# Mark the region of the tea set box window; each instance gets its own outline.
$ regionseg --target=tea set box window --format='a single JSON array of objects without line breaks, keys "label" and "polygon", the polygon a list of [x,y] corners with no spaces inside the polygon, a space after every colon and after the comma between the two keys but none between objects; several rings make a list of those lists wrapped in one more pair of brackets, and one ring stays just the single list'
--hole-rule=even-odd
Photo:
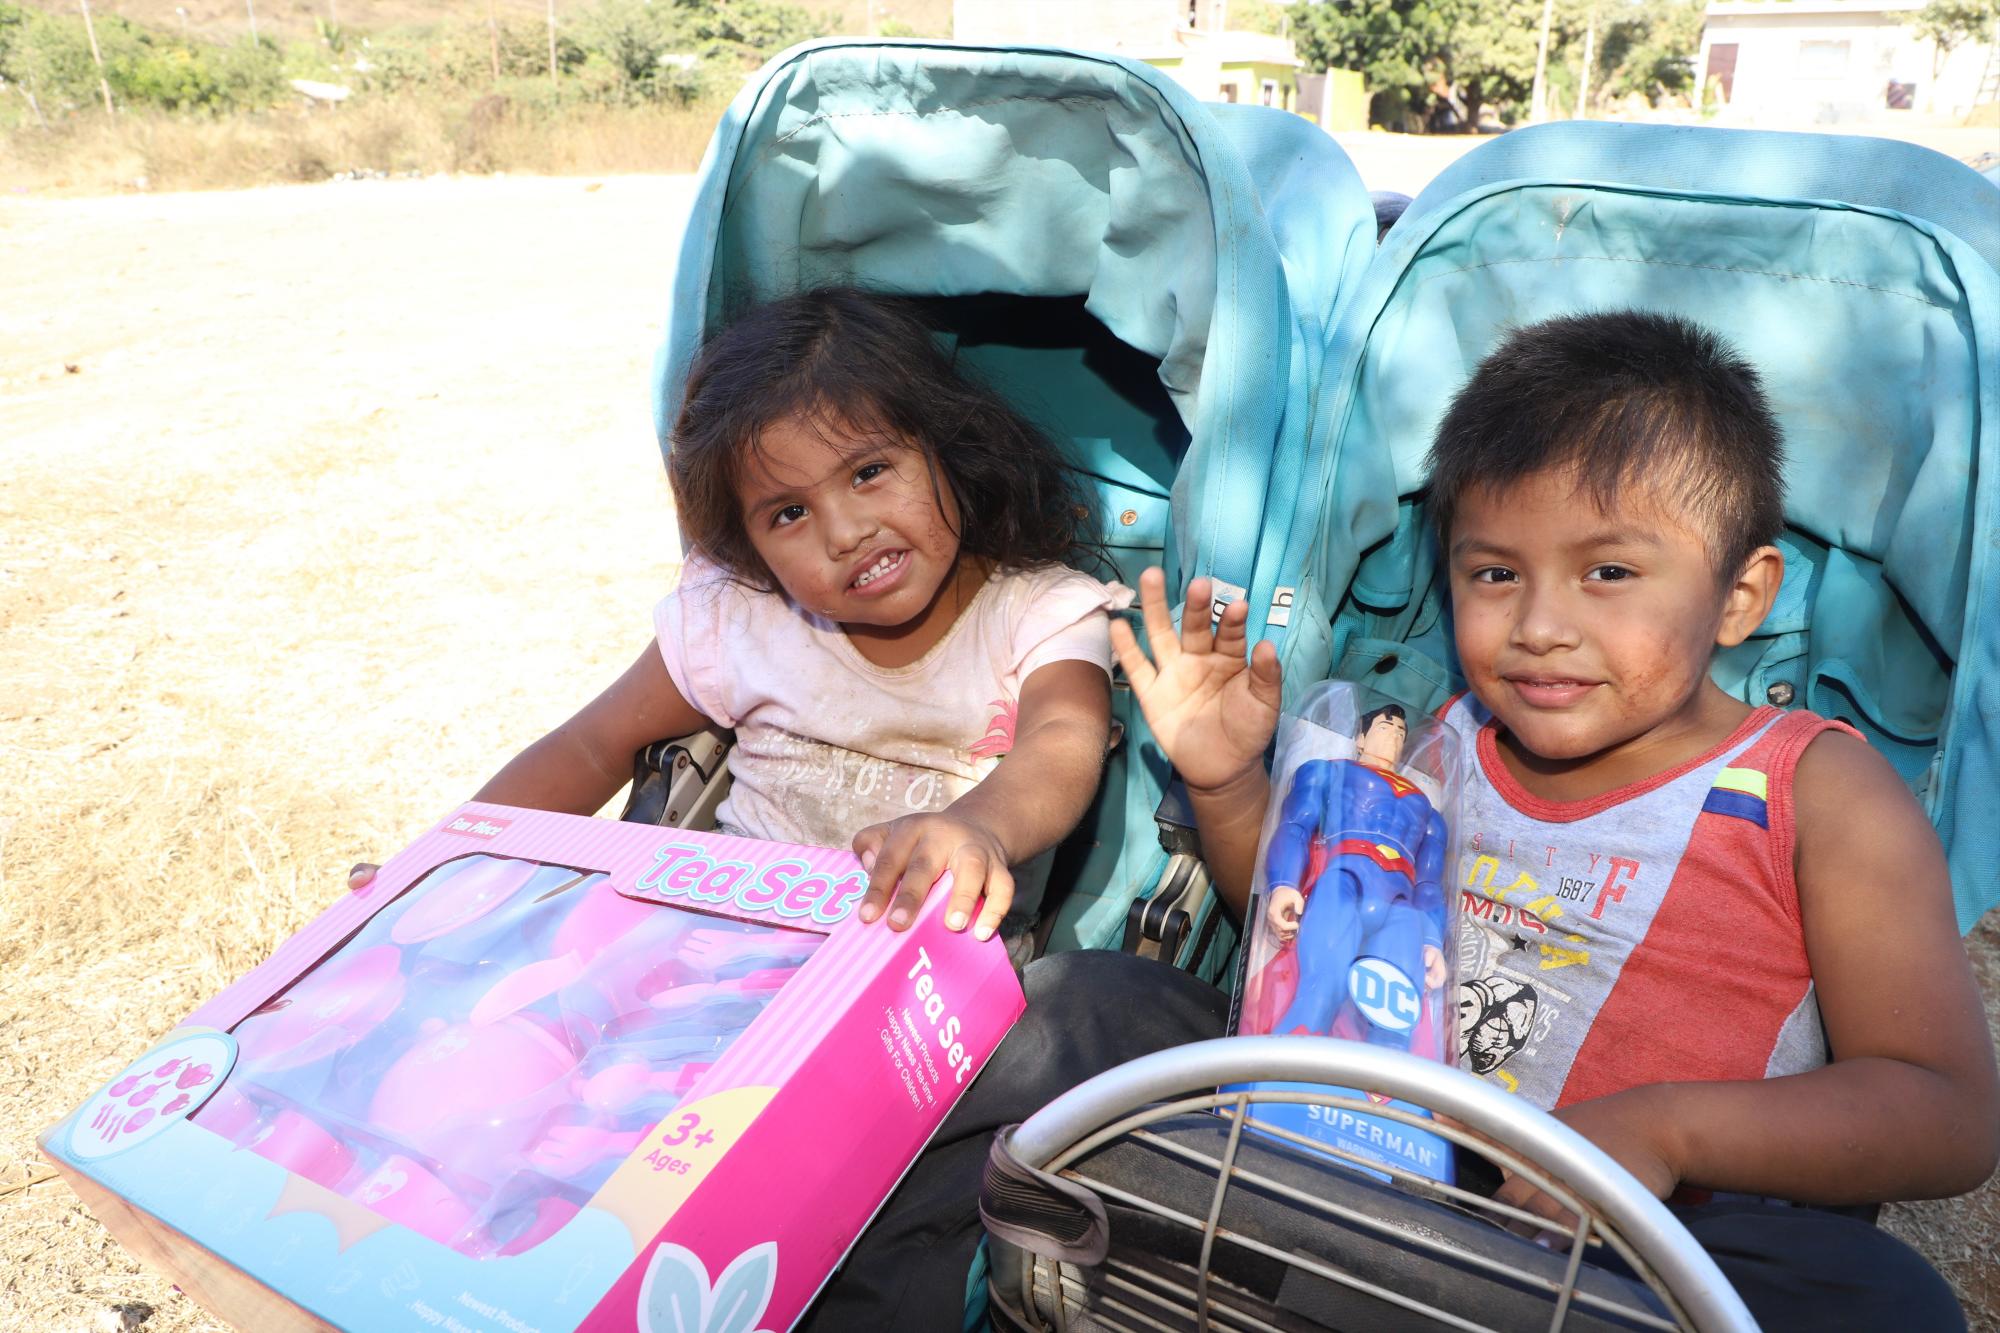
[{"label": "tea set box window", "polygon": [[471,803],[452,814],[189,1018],[41,1138],[45,1150],[108,1230],[218,1316],[241,1328],[444,1329],[523,1333],[704,1327],[785,1328],[801,1314],[1024,1006],[1003,946],[944,929],[941,890],[902,934],[852,918],[867,879],[850,853]]}]

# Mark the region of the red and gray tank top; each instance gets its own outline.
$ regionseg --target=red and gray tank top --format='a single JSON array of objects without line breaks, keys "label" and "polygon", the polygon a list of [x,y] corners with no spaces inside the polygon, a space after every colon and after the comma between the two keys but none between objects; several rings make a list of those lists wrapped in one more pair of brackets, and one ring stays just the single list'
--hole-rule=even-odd
[{"label": "red and gray tank top", "polygon": [[1803,1072],[1825,1064],[1827,1051],[1805,949],[1794,872],[1793,772],[1808,742],[1835,724],[1808,713],[1759,708],[1716,748],[1654,778],[1581,802],[1547,802],[1527,793],[1502,764],[1490,715],[1468,694],[1444,713],[1462,737],[1476,737],[1458,816],[1458,963],[1460,1065],[1548,1110],[1653,1082],[1752,1079]]}]

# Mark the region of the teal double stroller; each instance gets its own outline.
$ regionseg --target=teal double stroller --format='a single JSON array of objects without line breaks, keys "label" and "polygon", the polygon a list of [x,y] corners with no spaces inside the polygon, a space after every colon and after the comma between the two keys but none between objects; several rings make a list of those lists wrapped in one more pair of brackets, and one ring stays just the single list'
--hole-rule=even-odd
[{"label": "teal double stroller", "polygon": [[[959,358],[1062,441],[1095,488],[1105,548],[1124,582],[1159,562],[1176,596],[1199,574],[1251,607],[1251,632],[1279,643],[1289,691],[1330,675],[1362,679],[1413,708],[1434,708],[1458,689],[1448,607],[1423,519],[1421,460],[1446,402],[1505,329],[1561,313],[1635,307],[1688,316],[1720,332],[1759,365],[1788,439],[1787,576],[1776,609],[1755,637],[1717,661],[1716,680],[1743,700],[1809,707],[1857,726],[1908,781],[1945,841],[1962,930],[2000,894],[2000,398],[2000,188],[1939,155],[1895,142],[1645,126],[1573,124],[1518,131],[1481,145],[1430,185],[1380,241],[1370,196],[1335,143],[1309,123],[1267,108],[1201,105],[1154,69],[1107,55],[833,39],[775,59],[734,102],[711,144],[681,250],[654,400],[663,451],[682,378],[701,341],[747,303],[810,286],[848,282],[920,299]],[[1044,949],[1128,946],[1218,977],[1235,935],[1211,900],[1165,764],[1126,690],[1113,700],[1123,733],[1095,807],[1060,856],[1036,939]],[[681,821],[713,808],[721,749],[717,740],[658,745],[643,756],[638,814]],[[1084,1327],[1236,1327],[1195,1314],[1222,1209],[1220,1192],[1206,1233],[1123,1325],[1092,1304]],[[1016,1252],[994,1257],[1049,1327],[1073,1316],[1068,1300],[1108,1290],[1052,1261]],[[1685,1303],[1657,1288],[1604,1326],[1730,1326],[1730,1301]],[[1286,1307],[1274,1277],[1259,1327],[1322,1327]],[[1202,1068],[1178,1077],[1182,1090],[1254,1076]],[[1689,1281],[1664,1230],[1655,1274]],[[1076,1123],[1093,1142],[1117,1119],[1097,1104]],[[1268,1246],[1286,1251],[1286,1222],[1263,1220]],[[1168,1092],[1172,1074],[1134,1087],[1141,1100]]]}]

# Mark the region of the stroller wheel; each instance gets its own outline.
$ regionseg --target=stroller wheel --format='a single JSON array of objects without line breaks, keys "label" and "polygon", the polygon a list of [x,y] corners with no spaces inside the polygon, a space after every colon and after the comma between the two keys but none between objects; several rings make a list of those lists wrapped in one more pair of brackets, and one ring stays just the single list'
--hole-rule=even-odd
[{"label": "stroller wheel", "polygon": [[[1567,1126],[1467,1074],[1402,1052],[1323,1037],[1245,1037],[1196,1043],[1136,1060],[1078,1086],[996,1140],[980,1202],[991,1244],[990,1302],[995,1328],[1028,1330],[1643,1329],[1754,1330],[1756,1325],[1720,1270],[1665,1207],[1611,1159]],[[1407,1119],[1495,1166],[1530,1179],[1579,1218],[1565,1244],[1539,1244],[1505,1229],[1506,1222],[1541,1221],[1476,1193],[1355,1159],[1362,1171],[1339,1165],[1328,1148],[1257,1120],[1257,1106],[1285,1102],[1364,1111],[1388,1124]],[[1469,1133],[1336,1091],[1359,1086],[1449,1116]],[[1248,1082],[1322,1085],[1320,1090],[1214,1089]]]}]

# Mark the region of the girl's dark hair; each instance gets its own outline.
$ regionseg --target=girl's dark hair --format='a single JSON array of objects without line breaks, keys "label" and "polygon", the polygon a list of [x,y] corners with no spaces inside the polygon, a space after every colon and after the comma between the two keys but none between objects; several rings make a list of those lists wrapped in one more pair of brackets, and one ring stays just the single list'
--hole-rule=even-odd
[{"label": "girl's dark hair", "polygon": [[1559,317],[1512,331],[1483,361],[1450,405],[1430,452],[1427,503],[1446,549],[1460,497],[1474,487],[1496,492],[1547,469],[1573,470],[1580,493],[1605,508],[1613,497],[1633,492],[1670,507],[1706,534],[1717,579],[1730,582],[1753,551],[1777,538],[1783,523],[1782,435],[1751,364],[1714,333],[1686,319],[1634,311]]},{"label": "girl's dark hair", "polygon": [[748,539],[738,498],[739,480],[765,429],[785,418],[815,422],[828,441],[860,450],[885,435],[907,441],[925,454],[934,484],[948,487],[959,511],[961,552],[1013,567],[1085,563],[1094,557],[1092,511],[1073,471],[1050,440],[990,389],[963,376],[912,303],[853,288],[821,288],[757,306],[709,340],[696,360],[672,435],[669,472],[682,534],[702,555],[749,583],[771,591],[776,582]]}]

